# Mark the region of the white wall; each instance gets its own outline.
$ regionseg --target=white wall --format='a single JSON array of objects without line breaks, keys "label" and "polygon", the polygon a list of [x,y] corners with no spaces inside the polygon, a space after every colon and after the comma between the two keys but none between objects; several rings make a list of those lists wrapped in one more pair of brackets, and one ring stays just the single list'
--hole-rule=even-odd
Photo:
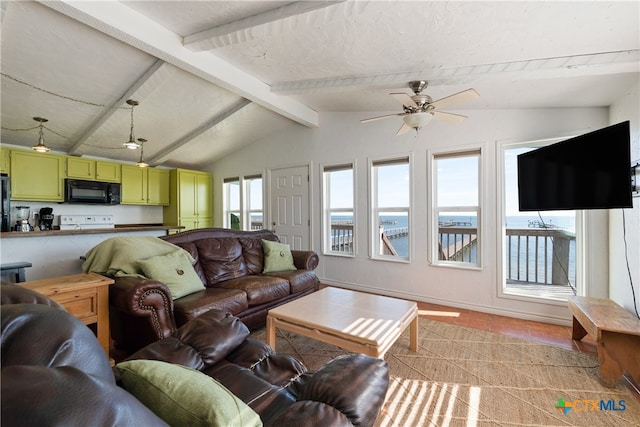
[{"label": "white wall", "polygon": [[[636,197],[633,201],[633,209],[615,209],[610,212],[609,230],[610,262],[609,289],[610,298],[634,314],[640,311],[640,198]],[[640,160],[640,83],[636,82],[634,86],[630,88],[624,96],[610,107],[610,123],[613,124],[630,119],[631,135],[631,161]],[[635,302],[632,290],[631,283],[635,292]],[[625,235],[627,244],[626,248],[624,243]],[[627,258],[629,265],[627,270]]]},{"label": "white wall", "polygon": [[[347,287],[482,311],[566,324],[570,318],[565,303],[541,303],[498,297],[498,228],[500,214],[496,194],[499,178],[496,172],[497,144],[501,141],[525,141],[564,136],[606,126],[609,122],[608,108],[586,108],[582,109],[478,110],[462,112],[470,117],[463,125],[454,125],[433,121],[416,136],[413,132],[400,137],[394,136],[402,121],[391,119],[361,124],[358,120],[377,114],[363,113],[357,114],[337,113],[321,114],[319,129],[311,129],[294,125],[282,132],[264,139],[213,164],[210,170],[214,175],[214,216],[217,226],[222,226],[222,178],[263,172],[271,168],[304,164],[311,164],[312,248],[320,253],[321,240],[320,165],[352,161],[356,162],[358,250],[354,259],[322,255],[317,273],[323,282]],[[484,262],[481,271],[430,266],[427,260],[428,209],[427,150],[454,149],[481,146],[484,154],[483,225],[485,231],[483,245]],[[412,259],[410,263],[375,261],[368,258],[367,227],[367,159],[409,153],[413,160],[413,222]],[[588,289],[599,295],[607,293],[607,277],[608,259],[604,256],[590,257],[589,272],[593,277],[604,278],[588,284]],[[595,247],[607,248],[606,215],[591,215],[588,222],[595,231],[588,243],[590,250]]]}]

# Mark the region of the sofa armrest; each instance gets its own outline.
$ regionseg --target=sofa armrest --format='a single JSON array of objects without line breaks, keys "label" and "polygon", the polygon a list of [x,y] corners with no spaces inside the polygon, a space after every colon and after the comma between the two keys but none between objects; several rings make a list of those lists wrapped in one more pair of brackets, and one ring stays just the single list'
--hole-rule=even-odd
[{"label": "sofa armrest", "polygon": [[314,251],[309,251],[293,250],[291,251],[294,261],[294,265],[299,269],[305,269],[311,271],[316,269],[319,263],[319,258],[318,254]]},{"label": "sofa armrest", "polygon": [[[176,326],[173,311],[173,302],[169,288],[162,282],[155,280],[130,276],[114,278],[115,283],[109,287],[110,311],[115,314],[122,313],[126,319],[137,318],[144,318],[156,339],[162,339],[172,335],[176,330]],[[118,325],[123,329],[127,328],[127,325]],[[128,331],[123,330],[122,334]]]},{"label": "sofa armrest", "polygon": [[191,320],[179,328],[171,337],[151,343],[127,358],[127,360],[143,359],[164,361],[169,363],[178,364],[197,370],[201,370],[217,363],[244,342],[249,335],[249,329],[237,318],[223,311],[213,309]]},{"label": "sofa armrest", "polygon": [[[320,402],[335,408],[347,417],[353,425],[366,426],[374,425],[385,398],[389,383],[389,375],[387,361],[359,354],[350,354],[335,358],[319,370],[304,380],[300,392],[297,397],[298,403],[305,401]],[[303,408],[309,405],[293,406],[289,409]],[[288,418],[293,418],[295,414],[282,414]]]}]

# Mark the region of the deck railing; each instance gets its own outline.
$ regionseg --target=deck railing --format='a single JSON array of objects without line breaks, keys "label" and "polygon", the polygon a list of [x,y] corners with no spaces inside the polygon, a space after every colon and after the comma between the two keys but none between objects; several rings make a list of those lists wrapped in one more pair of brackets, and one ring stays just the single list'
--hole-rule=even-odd
[{"label": "deck railing", "polygon": [[506,228],[507,272],[507,279],[516,282],[528,282],[557,285],[569,285],[569,280],[575,281],[570,268],[571,250],[572,242],[575,243],[575,233],[567,230],[555,228]]},{"label": "deck railing", "polygon": [[[574,279],[570,270],[571,246],[575,239],[575,233],[566,230],[554,228],[507,228],[505,238],[506,260],[506,279],[508,283],[532,283],[554,285],[568,285],[568,280]],[[464,262],[477,262],[477,253],[475,247],[477,243],[477,228],[469,225],[441,225],[438,229],[438,240],[440,248],[439,259]],[[347,221],[331,223],[331,251],[348,254],[353,253],[353,244],[354,236],[352,223]],[[406,232],[406,228],[398,231]]]}]

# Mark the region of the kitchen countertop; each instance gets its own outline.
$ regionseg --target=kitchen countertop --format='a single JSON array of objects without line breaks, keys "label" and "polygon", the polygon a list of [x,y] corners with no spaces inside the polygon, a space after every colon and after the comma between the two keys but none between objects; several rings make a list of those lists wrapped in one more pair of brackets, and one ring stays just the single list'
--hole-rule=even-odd
[{"label": "kitchen countertop", "polygon": [[164,230],[168,232],[172,230],[181,230],[185,228],[184,226],[168,226],[156,224],[121,224],[114,227],[115,228],[93,229],[69,230],[53,230],[41,231],[37,230],[29,232],[4,232],[0,233],[0,238],[27,237],[34,237],[76,235],[101,234],[127,232]]}]

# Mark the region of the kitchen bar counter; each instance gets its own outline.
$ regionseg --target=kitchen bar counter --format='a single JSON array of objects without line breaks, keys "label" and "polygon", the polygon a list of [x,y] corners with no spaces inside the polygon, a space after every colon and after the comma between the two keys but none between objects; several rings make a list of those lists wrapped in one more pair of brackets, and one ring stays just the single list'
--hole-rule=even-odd
[{"label": "kitchen bar counter", "polygon": [[185,228],[184,226],[169,226],[149,224],[122,224],[120,225],[115,225],[115,228],[89,229],[67,230],[56,230],[21,232],[4,232],[0,233],[0,238],[29,237],[59,236],[82,235],[116,233],[144,231],[166,231],[168,233],[174,230],[181,230]]}]

